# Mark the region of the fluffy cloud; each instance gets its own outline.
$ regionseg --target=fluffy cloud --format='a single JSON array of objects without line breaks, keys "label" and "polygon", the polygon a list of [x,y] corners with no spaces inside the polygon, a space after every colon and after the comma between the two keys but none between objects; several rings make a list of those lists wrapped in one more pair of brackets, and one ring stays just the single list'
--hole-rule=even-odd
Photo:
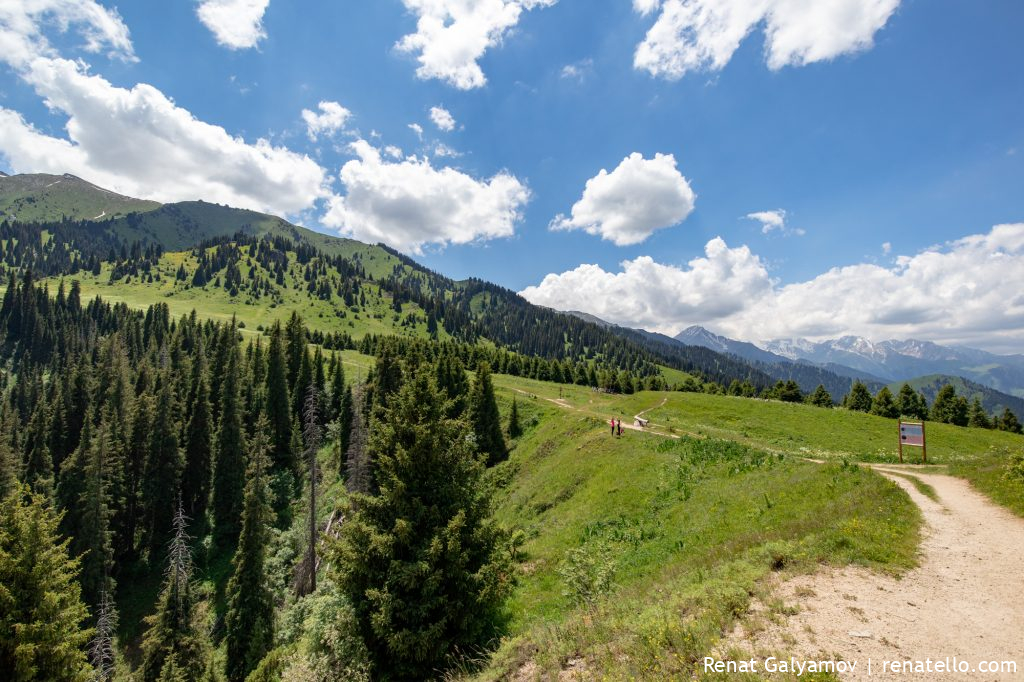
[{"label": "fluffy cloud", "polygon": [[395,45],[398,50],[416,55],[418,63],[417,76],[422,79],[441,79],[460,89],[466,90],[481,87],[487,82],[478,61],[488,49],[497,45],[518,22],[522,11],[552,5],[558,0],[402,0],[407,9],[418,16],[417,32],[405,36]]},{"label": "fluffy cloud", "polygon": [[657,76],[675,80],[692,71],[721,69],[727,64],[743,39],[757,26],[764,24],[766,60],[769,68],[776,70],[788,65],[804,65],[871,48],[874,34],[884,26],[899,4],[901,0],[634,0],[634,9],[646,15],[660,8],[659,16],[634,54],[634,66]]},{"label": "fluffy cloud", "polygon": [[557,216],[550,224],[552,230],[569,230],[580,229],[621,246],[641,243],[657,230],[674,225],[684,220],[694,208],[695,195],[685,177],[678,171],[675,158],[670,154],[656,154],[653,159],[646,160],[637,152],[627,157],[610,173],[603,169],[594,177],[587,181],[582,197],[571,209],[571,217]]},{"label": "fluffy cloud", "polygon": [[253,48],[266,36],[262,23],[264,14],[269,4],[269,0],[202,0],[197,8],[198,19],[212,32],[218,44],[233,50]]},{"label": "fluffy cloud", "polygon": [[449,111],[442,107],[431,107],[430,112],[430,117],[434,124],[441,130],[447,132],[453,130],[456,124],[453,116]]},{"label": "fluffy cloud", "polygon": [[33,0],[29,2],[0,2],[0,59],[17,69],[25,68],[35,57],[55,55],[45,35],[47,27],[63,33],[73,29],[84,39],[83,49],[88,52],[97,53],[105,52],[111,56],[131,61],[135,59],[128,28],[115,10],[108,9],[91,0]]},{"label": "fluffy cloud", "polygon": [[781,285],[771,279],[763,262],[746,247],[730,248],[718,237],[707,244],[705,256],[692,261],[685,267],[658,264],[647,256],[623,263],[621,272],[608,272],[596,265],[583,265],[566,273],[549,275],[539,284],[521,292],[530,301],[560,309],[579,309],[620,324],[673,333],[691,324],[702,324],[733,337],[748,340],[800,336],[820,339],[855,333],[876,339],[912,337],[982,347],[998,352],[1019,352],[1024,338],[1024,223],[997,225],[986,234],[976,234],[908,256],[899,256],[891,268],[867,263],[834,268],[806,282]]},{"label": "fluffy cloud", "polygon": [[339,176],[347,192],[346,196],[332,198],[323,220],[324,224],[339,228],[342,233],[367,242],[383,242],[405,251],[419,252],[425,244],[460,244],[511,236],[530,195],[527,187],[512,175],[502,172],[487,180],[479,180],[449,167],[434,168],[428,159],[408,158],[394,163],[384,160],[377,149],[363,139],[351,145],[357,158],[345,163]]},{"label": "fluffy cloud", "polygon": [[418,138],[422,140],[424,132],[424,130],[422,126],[416,123],[412,123],[406,126],[416,134]]},{"label": "fluffy cloud", "polygon": [[679,321],[699,319],[719,319],[741,312],[751,298],[761,298],[771,290],[771,283],[765,264],[745,246],[732,249],[719,237],[707,242],[704,256],[693,260],[684,268],[660,264],[647,255],[622,263],[620,273],[607,272],[597,265],[585,264],[567,272],[547,275],[539,285],[525,289],[521,294],[533,303],[564,310],[583,310],[615,323],[665,332],[678,331]]},{"label": "fluffy cloud", "polygon": [[261,139],[252,144],[227,133],[223,128],[197,120],[189,111],[179,107],[154,87],[141,83],[130,89],[116,87],[100,76],[87,74],[79,63],[63,59],[37,58],[20,73],[52,110],[66,114],[67,139],[51,137],[30,125],[16,112],[0,108],[0,151],[15,172],[70,172],[124,194],[166,201],[200,199],[288,215],[310,208],[317,199],[327,196],[325,171],[311,159]]},{"label": "fluffy cloud", "polygon": [[746,214],[746,218],[760,222],[762,225],[762,233],[767,235],[773,232],[778,232],[786,236],[803,236],[806,232],[801,228],[792,228],[786,222],[786,211],[782,209],[777,209]]},{"label": "fluffy cloud", "polygon": [[315,141],[321,135],[329,136],[344,128],[346,122],[351,116],[351,112],[337,102],[329,101],[320,101],[318,105],[319,113],[306,109],[302,110],[301,115],[306,125],[308,138]]}]

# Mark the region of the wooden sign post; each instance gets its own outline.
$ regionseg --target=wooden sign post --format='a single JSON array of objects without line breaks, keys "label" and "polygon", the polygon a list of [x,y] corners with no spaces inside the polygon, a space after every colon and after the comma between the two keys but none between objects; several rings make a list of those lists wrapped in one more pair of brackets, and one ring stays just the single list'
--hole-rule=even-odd
[{"label": "wooden sign post", "polygon": [[926,453],[925,426],[925,422],[906,422],[899,420],[899,454],[900,462],[903,463],[903,446],[920,447],[922,452],[922,463],[927,463]]}]

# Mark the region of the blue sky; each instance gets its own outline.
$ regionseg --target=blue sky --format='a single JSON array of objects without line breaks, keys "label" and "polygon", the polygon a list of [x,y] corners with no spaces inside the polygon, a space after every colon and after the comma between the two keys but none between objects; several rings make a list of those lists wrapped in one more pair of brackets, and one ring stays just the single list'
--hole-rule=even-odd
[{"label": "blue sky", "polygon": [[[454,277],[478,276],[520,291],[536,303],[582,309],[620,323],[672,332],[694,323],[743,338],[861,334],[874,338],[916,336],[1007,351],[1024,348],[1024,225],[1024,42],[1019,39],[1024,6],[1015,1],[970,3],[936,0],[600,0],[395,0],[286,3],[279,0],[215,0],[160,3],[42,0],[37,11],[0,8],[0,124],[0,167],[9,172],[71,172],[128,194],[173,200],[198,197],[280,213],[311,227],[394,244],[432,268]],[[448,111],[456,125],[444,131],[430,119],[432,106]]]}]

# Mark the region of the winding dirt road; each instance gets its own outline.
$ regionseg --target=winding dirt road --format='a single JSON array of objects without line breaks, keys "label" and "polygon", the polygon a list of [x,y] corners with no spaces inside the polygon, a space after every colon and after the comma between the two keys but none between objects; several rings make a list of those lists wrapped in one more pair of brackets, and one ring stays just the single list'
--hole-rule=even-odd
[{"label": "winding dirt road", "polygon": [[[853,674],[842,675],[843,679],[934,679],[1024,680],[1024,521],[984,497],[963,480],[940,474],[911,474],[937,491],[938,503],[922,494],[905,478],[892,473],[909,474],[906,468],[873,467],[902,487],[922,510],[925,523],[919,567],[898,579],[853,566],[795,578],[778,586],[776,594],[788,606],[797,606],[796,614],[751,635],[734,632],[729,643],[758,655],[781,651],[810,660],[828,658],[859,662]],[[926,672],[892,672],[891,661],[924,661],[928,659],[969,666],[973,673]],[[991,662],[1013,661],[1017,669],[983,673],[981,667]]]}]

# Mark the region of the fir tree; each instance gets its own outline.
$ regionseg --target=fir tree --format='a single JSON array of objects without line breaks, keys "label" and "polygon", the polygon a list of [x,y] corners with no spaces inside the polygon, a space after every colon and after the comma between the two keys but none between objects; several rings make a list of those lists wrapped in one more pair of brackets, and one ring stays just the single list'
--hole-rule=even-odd
[{"label": "fir tree", "polygon": [[274,605],[265,570],[265,553],[270,541],[270,529],[274,522],[274,512],[270,505],[269,462],[267,455],[269,449],[268,424],[264,416],[257,423],[251,442],[242,516],[242,527],[237,551],[232,562],[234,569],[227,588],[227,612],[225,616],[225,634],[227,654],[227,677],[231,682],[244,680],[272,647],[274,627]]},{"label": "fir tree", "polygon": [[245,442],[240,404],[239,381],[239,353],[237,347],[228,354],[222,383],[221,412],[216,442],[215,458],[213,462],[212,507],[215,537],[219,546],[225,548],[232,547],[239,534],[245,482]]},{"label": "fir tree", "polygon": [[997,421],[996,428],[1000,430],[1018,434],[1022,433],[1022,427],[1016,415],[1007,406]]},{"label": "fir tree", "polygon": [[349,438],[349,445],[345,452],[345,475],[346,489],[351,493],[371,494],[374,490],[374,478],[373,465],[368,445],[369,436],[365,405],[365,397],[366,393],[364,385],[359,385],[353,392],[353,413]]},{"label": "fir tree", "polygon": [[514,396],[508,419],[507,432],[510,439],[518,438],[522,433],[522,429],[520,423],[516,398]]},{"label": "fir tree", "polygon": [[443,398],[429,372],[420,371],[394,395],[371,435],[369,448],[376,463],[380,490],[376,497],[357,495],[334,548],[331,564],[343,591],[348,595],[379,675],[400,679],[420,679],[436,676],[450,653],[480,645],[492,635],[495,614],[507,593],[510,569],[498,548],[502,535],[489,519],[489,501],[482,463],[471,447],[466,423],[446,417]]},{"label": "fir tree", "polygon": [[482,362],[477,365],[476,376],[470,396],[469,415],[478,450],[485,455],[489,467],[507,458],[508,454],[502,433],[499,413],[494,393],[489,364]]},{"label": "fir tree", "polygon": [[937,422],[965,426],[968,422],[968,407],[965,397],[957,396],[955,388],[952,384],[946,384],[940,389],[932,406],[930,418]]},{"label": "fir tree", "polygon": [[927,417],[927,405],[923,401],[923,397],[911,387],[909,383],[904,383],[901,388],[896,399],[896,407],[901,415],[914,419],[923,419]]},{"label": "fir tree", "polygon": [[275,472],[295,470],[291,447],[292,421],[287,373],[287,363],[282,330],[279,323],[276,323],[271,333],[268,351],[266,386],[266,412],[270,426],[272,448],[271,453],[272,464]]},{"label": "fir tree", "polygon": [[[832,408],[833,404],[833,401],[831,396],[825,388],[823,384],[819,384],[813,393],[808,399],[810,404],[820,407]],[[738,395],[743,395],[742,385],[741,386]]]},{"label": "fir tree", "polygon": [[67,540],[61,542],[58,538],[59,516],[52,511],[49,500],[41,494],[31,494],[25,486],[0,501],[0,668],[6,679],[15,682],[42,680],[86,682],[92,677],[84,649],[92,634],[81,626],[89,613],[80,598],[80,588],[77,580],[78,562],[69,557]]},{"label": "fir tree", "polygon": [[166,510],[174,508],[179,496],[183,459],[178,443],[178,428],[175,422],[175,401],[169,374],[165,371],[162,375],[145,467],[143,488],[145,503],[150,556],[154,558],[159,556],[171,532],[170,518]]},{"label": "fir tree", "polygon": [[205,666],[205,652],[193,622],[194,598],[191,585],[192,561],[189,547],[191,538],[187,535],[187,521],[179,501],[171,523],[174,533],[169,548],[164,584],[156,605],[156,612],[145,619],[148,626],[142,645],[143,660],[141,671],[144,682],[157,682],[168,677],[165,670],[168,666],[175,675],[169,679],[181,679],[187,682],[198,682],[202,679]]},{"label": "fir tree", "polygon": [[866,412],[870,411],[872,403],[872,398],[866,386],[861,381],[857,380],[853,383],[850,391],[844,399],[842,404],[848,409],[854,411]]},{"label": "fir tree", "polygon": [[877,393],[872,402],[871,409],[871,413],[880,416],[888,418],[895,418],[899,416],[900,412],[891,392],[888,387],[883,386]]},{"label": "fir tree", "polygon": [[992,424],[982,405],[980,398],[976,396],[973,400],[970,407],[968,421],[968,426],[979,428],[991,428]]},{"label": "fir tree", "polygon": [[205,516],[210,495],[212,463],[211,453],[212,447],[212,418],[206,376],[205,358],[201,341],[198,345],[193,367],[190,393],[188,401],[189,420],[185,431],[184,454],[185,463],[182,479],[182,496],[186,514],[198,522],[198,535],[204,532]]}]

